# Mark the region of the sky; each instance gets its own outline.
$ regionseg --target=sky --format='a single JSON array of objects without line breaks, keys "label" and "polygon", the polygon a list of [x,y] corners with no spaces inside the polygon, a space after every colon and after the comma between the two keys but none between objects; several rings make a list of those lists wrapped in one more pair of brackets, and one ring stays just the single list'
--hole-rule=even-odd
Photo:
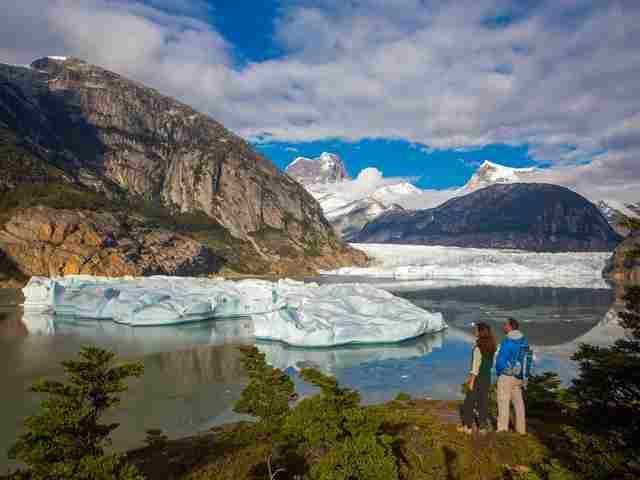
[{"label": "sky", "polygon": [[45,55],[76,56],[149,85],[214,117],[282,167],[299,155],[315,157],[325,150],[341,154],[352,177],[368,166],[376,166],[385,176],[409,178],[423,188],[448,188],[462,185],[483,159],[512,166],[543,166],[546,180],[623,201],[640,201],[640,4],[635,0],[458,0],[454,1],[412,0],[25,0],[3,3],[0,24],[0,62],[25,64]]}]

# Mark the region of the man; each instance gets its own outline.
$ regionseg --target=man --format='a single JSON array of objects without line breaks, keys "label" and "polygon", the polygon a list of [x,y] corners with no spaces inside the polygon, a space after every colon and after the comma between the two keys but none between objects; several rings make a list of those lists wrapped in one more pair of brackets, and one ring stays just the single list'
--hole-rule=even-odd
[{"label": "man", "polygon": [[510,317],[503,327],[506,337],[502,342],[499,348],[496,359],[496,373],[498,377],[497,386],[498,420],[497,432],[508,432],[509,423],[510,403],[513,402],[516,416],[516,431],[521,434],[526,434],[525,408],[522,393],[526,353],[529,348],[527,340],[519,330],[519,322]]}]

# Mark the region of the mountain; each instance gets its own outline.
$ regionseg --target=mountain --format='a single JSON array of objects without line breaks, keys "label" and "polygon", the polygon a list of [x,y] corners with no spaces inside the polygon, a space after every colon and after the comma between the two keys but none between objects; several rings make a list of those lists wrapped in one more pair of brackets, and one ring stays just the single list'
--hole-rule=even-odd
[{"label": "mountain", "polygon": [[[399,183],[370,188],[363,188],[362,183],[368,183],[360,176],[355,180],[344,180],[333,183],[317,183],[305,185],[307,189],[320,204],[325,215],[338,235],[345,240],[349,240],[360,231],[365,224],[385,212],[403,210],[398,203],[403,198],[421,192],[417,188],[406,182]],[[367,173],[377,178],[382,178],[382,174],[375,169],[369,168]]]},{"label": "mountain", "polygon": [[530,181],[533,176],[537,171],[537,168],[512,168],[497,164],[486,160],[482,164],[462,189],[465,193],[496,184],[523,183]]},{"label": "mountain", "polygon": [[[13,262],[18,270],[32,274],[56,275],[71,270],[87,271],[97,252],[85,249],[84,239],[72,236],[74,229],[93,230],[101,239],[98,248],[105,248],[106,234],[117,237],[109,243],[119,261],[139,257],[145,248],[157,256],[171,248],[179,257],[178,246],[185,237],[199,244],[213,260],[197,263],[203,267],[190,274],[206,274],[223,267],[246,273],[279,273],[298,266],[313,270],[314,266],[362,260],[362,256],[337,240],[318,203],[299,183],[279,171],[271,162],[253,150],[248,143],[211,118],[152,89],[107,70],[73,58],[57,57],[38,59],[28,68],[0,65],[0,167],[3,172],[0,187],[0,247],[6,261]],[[148,247],[133,247],[140,231],[182,236]],[[44,219],[33,209],[42,207],[64,210],[64,228],[56,223],[56,214],[47,222],[26,222],[29,217]],[[149,270],[172,275],[183,270],[155,268]],[[50,264],[46,255],[53,250],[62,257]],[[65,271],[67,261],[78,266]],[[39,234],[52,229],[55,235]],[[24,252],[32,252],[36,257],[28,258]],[[61,243],[75,246],[66,250]]]},{"label": "mountain", "polygon": [[[460,194],[465,194],[495,184],[524,183],[535,183],[542,171],[534,167],[528,168],[515,168],[509,167],[488,161],[485,161],[473,175],[469,181],[459,191]],[[587,194],[589,200],[593,202],[600,210],[614,230],[623,236],[629,233],[620,223],[624,216],[640,216],[640,209],[633,205],[626,205],[620,202],[610,199],[597,198]]]},{"label": "mountain", "polygon": [[304,185],[323,183],[335,183],[350,179],[345,166],[342,160],[338,155],[326,152],[323,152],[320,157],[312,159],[304,157],[298,157],[286,167],[285,172]]},{"label": "mountain", "polygon": [[367,224],[355,238],[357,242],[412,244],[489,248],[509,248],[536,251],[602,251],[613,250],[622,238],[615,233],[597,208],[586,199],[566,188],[547,184],[497,184],[448,201],[438,207],[424,210],[385,213]]}]

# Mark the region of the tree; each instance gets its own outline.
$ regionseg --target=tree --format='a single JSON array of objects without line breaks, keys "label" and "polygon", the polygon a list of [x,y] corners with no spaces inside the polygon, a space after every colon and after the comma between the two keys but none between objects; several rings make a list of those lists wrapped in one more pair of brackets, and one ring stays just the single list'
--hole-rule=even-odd
[{"label": "tree", "polygon": [[127,363],[113,367],[114,353],[94,347],[83,347],[77,360],[62,362],[67,379],[67,383],[45,380],[32,385],[31,391],[48,395],[41,405],[41,412],[27,418],[24,423],[25,429],[9,452],[9,456],[26,464],[26,469],[15,474],[15,478],[29,478],[35,480],[69,479],[76,480],[137,480],[142,478],[135,468],[125,462],[123,456],[118,454],[105,455],[105,447],[110,444],[109,435],[118,427],[117,423],[104,424],[99,421],[105,413],[120,402],[119,395],[127,390],[126,379],[143,375],[143,366],[139,363]]},{"label": "tree", "polygon": [[[577,428],[568,430],[568,438],[575,444],[592,445],[583,451],[587,458],[575,458],[576,464],[591,465],[592,474],[596,466],[598,474],[591,478],[640,478],[640,287],[630,287],[623,298],[626,304],[626,311],[620,313],[620,322],[627,332],[627,337],[617,341],[610,347],[600,347],[582,344],[573,359],[579,363],[580,372],[570,389],[577,403]],[[577,456],[581,452],[581,448],[573,448]]]},{"label": "tree", "polygon": [[289,412],[289,402],[295,393],[293,381],[282,371],[267,364],[263,353],[259,352],[256,347],[242,347],[242,364],[248,374],[250,381],[248,385],[243,391],[240,398],[234,408],[234,412],[247,414],[260,418],[260,428],[265,432],[274,433],[278,431],[285,417]]},{"label": "tree", "polygon": [[320,388],[320,393],[300,401],[286,418],[283,427],[284,434],[290,444],[299,445],[305,455],[314,459],[308,477],[313,480],[373,480],[381,478],[392,480],[398,478],[397,464],[391,447],[392,439],[381,431],[383,418],[373,411],[360,406],[360,396],[358,392],[348,388],[340,387],[336,379],[312,369],[303,369],[300,374],[302,379]]}]

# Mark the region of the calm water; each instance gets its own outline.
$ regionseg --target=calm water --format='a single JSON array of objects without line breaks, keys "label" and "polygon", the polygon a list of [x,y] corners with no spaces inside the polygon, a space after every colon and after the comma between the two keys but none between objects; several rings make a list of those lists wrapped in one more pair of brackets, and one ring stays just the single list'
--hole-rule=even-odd
[{"label": "calm water", "polygon": [[[60,361],[73,357],[82,345],[90,343],[113,349],[122,359],[141,360],[145,366],[144,378],[131,382],[131,389],[114,419],[122,423],[114,436],[116,448],[130,448],[140,445],[146,429],[161,428],[171,437],[186,435],[238,418],[231,409],[246,381],[236,346],[253,343],[251,321],[247,319],[204,322],[180,326],[134,328],[109,322],[53,320],[46,316],[23,315],[17,291],[0,290],[0,377],[2,405],[0,412],[0,473],[8,467],[6,452],[20,430],[22,419],[37,410],[39,397],[26,391],[34,380],[44,377],[61,377]],[[568,382],[576,372],[569,358],[581,339],[602,339],[602,322],[614,299],[610,290],[582,290],[539,288],[503,288],[482,286],[419,290],[398,289],[395,293],[426,309],[441,311],[450,327],[446,332],[395,345],[312,350],[286,347],[275,343],[258,343],[269,362],[291,373],[303,394],[309,390],[296,379],[296,368],[314,366],[334,375],[342,382],[360,390],[366,403],[389,400],[402,390],[416,396],[444,399],[458,398],[460,386],[467,374],[472,341],[473,322],[487,321],[497,327],[509,315],[521,320],[525,332],[538,351],[536,366],[538,370],[555,370]]]}]

